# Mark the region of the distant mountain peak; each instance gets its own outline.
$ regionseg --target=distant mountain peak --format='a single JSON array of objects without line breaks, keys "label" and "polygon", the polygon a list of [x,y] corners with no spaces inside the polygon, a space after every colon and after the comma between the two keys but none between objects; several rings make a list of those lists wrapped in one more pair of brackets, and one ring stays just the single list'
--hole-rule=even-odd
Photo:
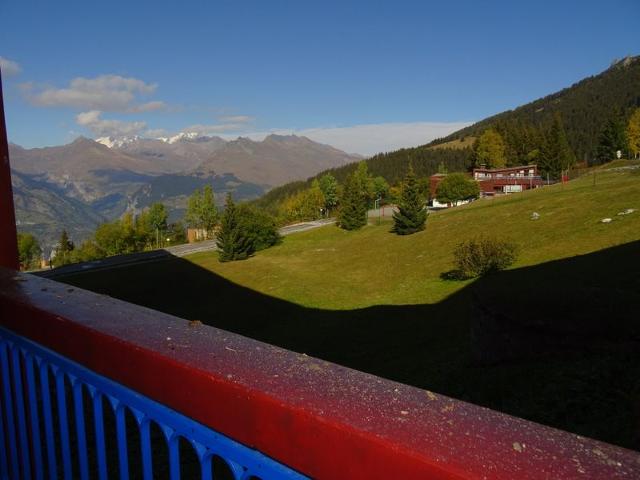
[{"label": "distant mountain peak", "polygon": [[86,137],[82,136],[79,136],[69,144],[72,145],[76,145],[93,144],[96,142],[95,141]]},{"label": "distant mountain peak", "polygon": [[171,137],[158,137],[157,139],[162,141],[166,143],[172,144],[182,140],[192,140],[197,138],[201,136],[198,132],[181,132]]},{"label": "distant mountain peak", "polygon": [[609,68],[622,68],[627,67],[636,61],[640,60],[640,56],[633,56],[629,55],[620,59],[614,59],[611,64]]}]

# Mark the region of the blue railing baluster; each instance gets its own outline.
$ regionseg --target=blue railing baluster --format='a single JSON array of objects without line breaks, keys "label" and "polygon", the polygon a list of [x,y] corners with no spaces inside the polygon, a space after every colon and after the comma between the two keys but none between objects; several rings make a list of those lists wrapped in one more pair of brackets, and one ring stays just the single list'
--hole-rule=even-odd
[{"label": "blue railing baluster", "polygon": [[[5,432],[6,432],[4,424],[4,401],[0,394],[0,478],[9,478],[9,459],[7,456],[9,452],[7,451],[5,439]],[[0,346],[4,343],[0,337]]]},{"label": "blue railing baluster", "polygon": [[11,364],[13,376],[13,381],[15,401],[18,423],[18,429],[20,445],[20,454],[22,465],[22,479],[31,480],[30,448],[27,429],[22,378],[21,357],[19,348],[14,345],[11,349]]},{"label": "blue railing baluster", "polygon": [[200,456],[201,476],[201,480],[212,480],[212,455],[208,454]]},{"label": "blue railing baluster", "polygon": [[71,450],[69,436],[65,387],[65,374],[61,369],[54,367],[53,369],[55,377],[58,412],[60,432],[60,449],[62,454],[64,478],[70,480],[72,477],[72,468],[70,450]]},{"label": "blue railing baluster", "polygon": [[4,403],[6,411],[7,425],[7,440],[9,444],[9,452],[12,477],[17,478],[20,476],[18,451],[17,448],[18,443],[16,435],[15,416],[14,417],[13,401],[11,389],[11,379],[9,371],[9,363],[7,350],[9,342],[3,341],[0,344],[0,360],[2,364],[2,376]]},{"label": "blue railing baluster", "polygon": [[104,433],[104,424],[103,415],[102,394],[98,391],[94,389],[93,394],[94,423],[96,446],[96,455],[98,471],[98,476],[99,480],[107,480],[107,470],[106,451]]},{"label": "blue railing baluster", "polygon": [[116,420],[116,430],[119,465],[120,480],[128,480],[129,476],[126,428],[125,417],[125,407],[116,401],[116,405],[114,405]]},{"label": "blue railing baluster", "polygon": [[173,434],[168,440],[169,459],[170,473],[170,480],[180,480],[180,461],[179,446],[179,442],[180,436]]},{"label": "blue railing baluster", "polygon": [[141,447],[143,478],[146,480],[152,480],[153,476],[152,471],[152,458],[150,436],[150,424],[149,419],[144,415],[140,420],[139,427]]},{"label": "blue railing baluster", "polygon": [[40,362],[40,378],[42,401],[46,443],[49,474],[50,479],[54,480],[58,478],[57,471],[57,463],[55,451],[55,443],[53,424],[49,378],[49,368],[48,363],[41,359]]},{"label": "blue railing baluster", "polygon": [[72,380],[72,386],[74,402],[76,431],[77,437],[77,449],[79,462],[80,478],[83,480],[88,480],[89,475],[88,470],[88,455],[87,448],[83,400],[82,391],[82,384],[77,378]]},{"label": "blue railing baluster", "polygon": [[44,476],[42,454],[39,416],[38,409],[37,393],[33,362],[35,361],[32,355],[25,354],[24,359],[26,370],[27,387],[28,395],[29,411],[34,462],[33,463],[35,476],[37,480],[41,480]]},{"label": "blue railing baluster", "polygon": [[[95,453],[99,480],[106,480],[109,475],[105,437],[103,398],[107,399],[115,414],[115,434],[119,465],[118,473],[121,480],[129,480],[129,470],[126,416],[128,409],[134,414],[140,434],[141,456],[135,459],[136,465],[141,465],[144,480],[153,479],[153,453],[151,447],[151,421],[159,426],[167,442],[170,480],[178,480],[181,476],[180,444],[182,437],[193,446],[199,460],[202,480],[213,480],[212,464],[214,451],[226,462],[236,480],[245,480],[256,474],[265,479],[282,479],[301,480],[305,477],[251,449],[140,394],[95,373],[28,340],[0,327],[0,359],[2,391],[0,408],[0,446],[0,480],[29,478],[27,471],[30,467],[29,452],[33,455],[34,473],[39,480],[45,473],[41,443],[40,422],[38,403],[41,397],[47,455],[48,477],[55,480],[61,476],[66,479],[89,477],[88,449],[86,428],[83,389],[85,385],[92,398],[95,433]],[[78,471],[74,472],[70,448],[71,444],[66,387],[69,380],[73,399],[77,443]],[[36,386],[37,378],[33,361],[39,369],[40,392]],[[51,397],[54,389],[57,408],[54,412]],[[7,462],[3,456],[5,451],[2,441],[8,449]],[[54,421],[59,423],[59,438],[56,433]],[[49,378],[50,369],[54,379],[53,389]],[[28,401],[28,423],[27,421],[25,396]],[[56,458],[58,453],[63,457],[61,462]],[[62,463],[61,473],[58,470],[58,463]],[[111,474],[115,477],[115,465]]]}]

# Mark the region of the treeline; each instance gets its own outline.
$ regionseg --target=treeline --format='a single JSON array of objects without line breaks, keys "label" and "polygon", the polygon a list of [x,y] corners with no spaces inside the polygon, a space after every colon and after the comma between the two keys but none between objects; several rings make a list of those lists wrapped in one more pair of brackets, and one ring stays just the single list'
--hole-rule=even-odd
[{"label": "treeline", "polygon": [[[368,171],[374,178],[381,177],[390,185],[397,187],[401,182],[408,172],[409,164],[412,163],[414,171],[417,177],[425,178],[436,173],[444,167],[450,171],[466,171],[473,165],[473,152],[471,148],[455,149],[446,148],[438,149],[433,149],[423,146],[412,148],[402,149],[392,152],[378,154],[364,161],[367,166]],[[340,184],[344,184],[347,177],[357,169],[359,163],[354,163],[324,171],[305,181],[293,182],[274,189],[252,203],[269,211],[273,214],[277,214],[278,206],[287,199],[311,187],[314,181],[318,181],[327,174],[335,178]]]},{"label": "treeline", "polygon": [[[166,206],[159,202],[153,204],[136,215],[128,212],[119,219],[99,225],[92,237],[76,245],[64,229],[50,257],[51,265],[56,267],[68,264],[95,260],[116,255],[134,253],[185,243],[187,239],[187,227],[191,229],[197,240],[216,239],[220,252],[220,261],[235,260],[249,257],[255,252],[276,244],[280,241],[276,222],[269,214],[253,205],[245,204],[235,205],[229,194],[222,214],[216,206],[214,192],[209,184],[200,189],[196,189],[188,200],[187,210],[183,220],[168,224],[168,214]],[[29,234],[19,234],[19,248],[21,267],[27,269],[39,268],[42,256],[42,250],[36,238]]]},{"label": "treeline", "polygon": [[176,244],[182,243],[186,240],[183,222],[167,223],[168,215],[166,207],[161,203],[155,203],[135,217],[130,211],[119,219],[99,225],[92,237],[76,245],[64,229],[51,256],[51,266],[59,266],[68,264],[95,260],[115,255],[139,252]]}]

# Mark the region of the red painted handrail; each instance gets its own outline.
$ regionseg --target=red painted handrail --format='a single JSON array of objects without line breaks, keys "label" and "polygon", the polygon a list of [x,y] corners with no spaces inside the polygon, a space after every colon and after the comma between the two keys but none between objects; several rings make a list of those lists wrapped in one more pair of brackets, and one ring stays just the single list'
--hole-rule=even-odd
[{"label": "red painted handrail", "polygon": [[156,400],[275,459],[314,478],[533,479],[587,479],[640,478],[640,454],[513,417],[426,391],[383,379],[213,328],[44,279],[0,268],[0,324],[91,369]]}]

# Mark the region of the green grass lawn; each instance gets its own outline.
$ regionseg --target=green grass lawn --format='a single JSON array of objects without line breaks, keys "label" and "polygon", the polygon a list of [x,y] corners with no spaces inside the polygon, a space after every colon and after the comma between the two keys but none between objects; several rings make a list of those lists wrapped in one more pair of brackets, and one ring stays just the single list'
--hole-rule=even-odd
[{"label": "green grass lawn", "polygon": [[[569,183],[475,203],[431,214],[425,231],[409,236],[399,236],[389,233],[390,223],[374,224],[356,232],[347,232],[335,227],[328,227],[287,237],[283,244],[262,252],[244,262],[220,263],[215,252],[198,253],[187,258],[192,262],[251,289],[306,306],[328,309],[348,309],[385,304],[419,304],[439,302],[467,284],[441,280],[440,275],[452,268],[452,252],[457,242],[475,235],[493,235],[511,240],[518,244],[521,253],[515,268],[592,252],[631,241],[640,239],[640,171],[619,173],[609,172],[598,173],[595,188],[592,177],[587,176]],[[628,208],[636,209],[635,213],[621,217],[616,214]],[[598,223],[605,216],[615,219],[609,224]],[[539,221],[530,220],[532,212],[540,213]]]},{"label": "green grass lawn", "polygon": [[[429,215],[426,231],[403,238],[389,233],[390,223],[370,225],[357,232],[344,232],[333,225],[286,237],[282,244],[241,262],[219,263],[214,252],[97,272],[88,272],[61,279],[68,283],[235,332],[395,380],[425,388],[553,426],[640,450],[640,359],[638,349],[640,331],[640,171],[598,170],[594,187],[592,175],[565,184],[475,203]],[[520,257],[512,269],[477,280],[461,282],[441,280],[441,274],[452,269],[452,250],[459,241],[483,233],[510,239],[520,246]],[[619,217],[617,213],[632,207],[636,212]],[[606,216],[614,219],[610,224],[599,223]],[[538,221],[529,219],[534,211],[540,214]]]}]

